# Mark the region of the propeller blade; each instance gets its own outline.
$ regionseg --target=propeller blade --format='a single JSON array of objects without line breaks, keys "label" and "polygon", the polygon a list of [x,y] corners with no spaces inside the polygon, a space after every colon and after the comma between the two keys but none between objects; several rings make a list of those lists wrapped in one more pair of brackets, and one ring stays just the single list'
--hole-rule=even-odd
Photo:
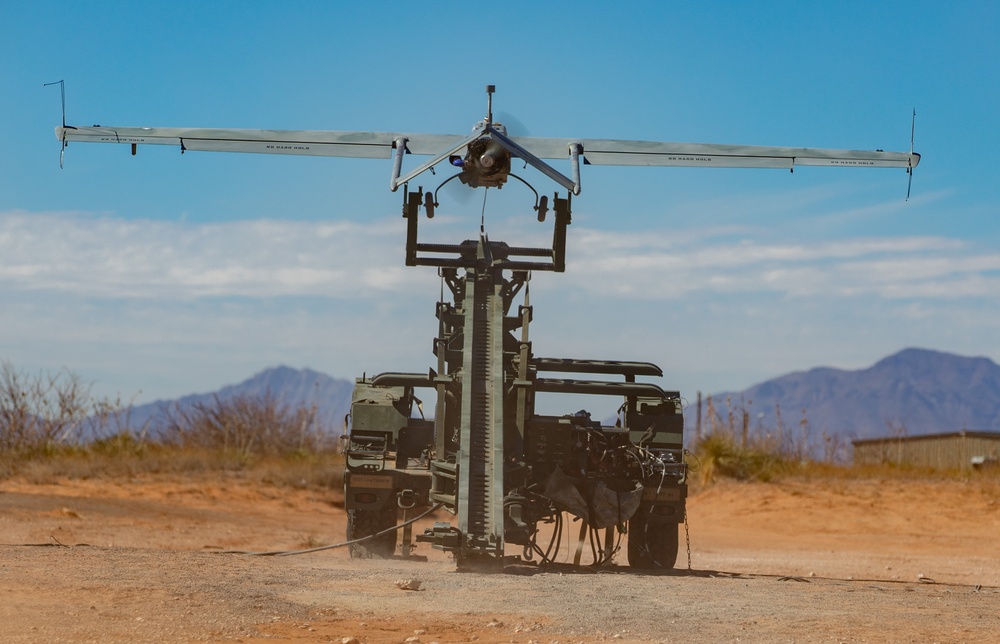
[{"label": "propeller blade", "polygon": [[519,119],[511,113],[500,110],[497,114],[497,122],[505,127],[508,136],[515,137],[530,137],[531,133],[528,127]]},{"label": "propeller blade", "polygon": [[464,206],[468,205],[471,199],[474,196],[476,188],[472,188],[458,180],[454,180],[443,186],[443,192],[451,199]]}]

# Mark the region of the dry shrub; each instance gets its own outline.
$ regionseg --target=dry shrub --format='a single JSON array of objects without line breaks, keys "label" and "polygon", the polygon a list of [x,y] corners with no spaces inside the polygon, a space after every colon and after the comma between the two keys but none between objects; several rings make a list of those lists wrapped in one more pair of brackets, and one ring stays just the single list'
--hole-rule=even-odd
[{"label": "dry shrub", "polygon": [[197,403],[189,408],[175,408],[170,414],[168,426],[163,434],[163,441],[182,447],[218,450],[241,457],[306,454],[333,450],[336,445],[332,434],[317,427],[317,408],[293,408],[275,399],[269,392],[260,397],[238,396],[224,400],[215,395],[211,404]]},{"label": "dry shrub", "polygon": [[51,452],[61,445],[71,445],[77,442],[91,412],[89,387],[83,385],[78,377],[67,372],[60,372],[55,375],[31,376],[18,371],[8,362],[4,361],[0,367],[0,450],[6,453],[26,454]]}]

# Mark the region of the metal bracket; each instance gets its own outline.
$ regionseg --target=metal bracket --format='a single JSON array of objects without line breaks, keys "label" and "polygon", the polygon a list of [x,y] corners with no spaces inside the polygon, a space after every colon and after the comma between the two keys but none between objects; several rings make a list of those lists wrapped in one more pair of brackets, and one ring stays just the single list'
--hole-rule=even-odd
[{"label": "metal bracket", "polygon": [[399,178],[401,169],[402,159],[406,151],[406,145],[407,139],[404,137],[399,137],[394,140],[393,148],[394,147],[393,169],[390,184],[391,191],[395,191],[399,183]]},{"label": "metal bracket", "polygon": [[394,162],[393,176],[390,185],[391,191],[395,192],[400,184],[405,184],[423,172],[466,147],[471,143],[482,136],[482,133],[477,131],[473,134],[452,148],[440,154],[421,165],[409,173],[403,178],[399,178],[399,172],[401,165],[401,161],[400,154],[397,150]]}]

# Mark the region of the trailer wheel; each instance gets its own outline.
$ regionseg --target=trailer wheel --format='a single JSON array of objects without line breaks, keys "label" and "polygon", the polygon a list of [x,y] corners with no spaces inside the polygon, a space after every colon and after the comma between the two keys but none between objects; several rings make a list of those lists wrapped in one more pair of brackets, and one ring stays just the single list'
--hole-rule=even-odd
[{"label": "trailer wheel", "polygon": [[675,523],[647,522],[645,515],[640,511],[628,521],[628,562],[631,567],[650,569],[670,569],[674,567],[677,558],[679,542],[679,525]]},{"label": "trailer wheel", "polygon": [[[347,533],[348,540],[358,539],[372,535],[394,526],[396,522],[396,509],[394,505],[380,510],[348,510]],[[396,532],[392,531],[378,537],[349,545],[349,551],[351,558],[387,558],[392,556],[395,551],[397,536]]]}]

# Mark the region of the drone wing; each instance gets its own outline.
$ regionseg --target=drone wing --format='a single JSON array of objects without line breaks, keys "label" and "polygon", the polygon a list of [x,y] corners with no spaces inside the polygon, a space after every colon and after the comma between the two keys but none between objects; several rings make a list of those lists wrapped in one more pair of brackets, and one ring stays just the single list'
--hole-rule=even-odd
[{"label": "drone wing", "polygon": [[382,132],[290,130],[116,127],[98,126],[88,127],[61,126],[56,128],[56,137],[65,142],[93,142],[138,145],[173,145],[183,150],[279,154],[294,155],[375,158],[391,158],[397,140],[405,141],[405,150],[414,154],[436,154],[463,141],[466,137],[459,135],[416,135]]},{"label": "drone wing", "polygon": [[[470,135],[441,135],[346,131],[115,127],[56,127],[56,135],[65,145],[71,141],[130,144],[135,155],[137,145],[176,145],[182,150],[373,158],[394,158],[390,189],[394,191],[401,185],[448,157],[464,150],[476,139],[487,136],[498,142],[512,156],[521,158],[576,195],[580,192],[580,160],[587,164],[642,166],[682,166],[736,168],[793,168],[797,165],[859,167],[915,168],[921,159],[919,153],[711,144],[678,143],[599,139],[570,139],[524,137],[510,138],[488,124]],[[405,153],[435,156],[401,178],[401,162]],[[573,178],[566,177],[541,159],[570,159]]]},{"label": "drone wing", "polygon": [[715,167],[728,168],[778,168],[791,169],[796,166],[894,167],[913,168],[919,163],[920,155],[915,153],[831,149],[660,142],[598,139],[574,139],[515,137],[515,141],[537,157],[546,159],[569,158],[571,149],[577,145],[585,163],[600,165]]},{"label": "drone wing", "polygon": [[[56,135],[61,141],[173,145],[185,150],[374,158],[390,158],[397,140],[405,141],[406,152],[421,155],[438,154],[462,143],[467,137],[463,135],[410,134],[386,132],[180,128],[112,127],[102,126],[84,127],[62,126],[56,128]],[[514,141],[540,159],[568,159],[572,146],[580,146],[585,163],[599,165],[728,167],[737,168],[791,168],[797,165],[864,167],[890,167],[913,168],[919,163],[920,155],[915,153],[832,149],[660,142],[626,140],[513,137]]]}]

